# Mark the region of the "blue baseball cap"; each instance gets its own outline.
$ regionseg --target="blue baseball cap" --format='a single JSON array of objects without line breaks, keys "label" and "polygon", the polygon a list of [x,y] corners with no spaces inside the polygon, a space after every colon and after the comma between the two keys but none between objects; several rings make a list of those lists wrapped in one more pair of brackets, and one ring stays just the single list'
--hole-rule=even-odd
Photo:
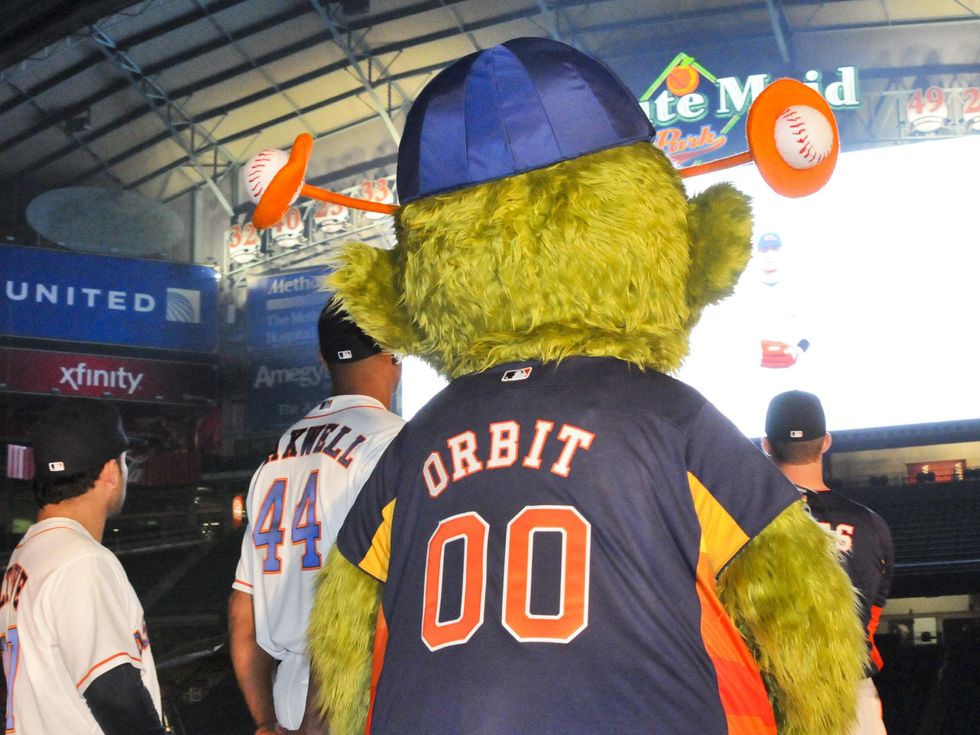
[{"label": "blue baseball cap", "polygon": [[401,203],[522,173],[605,149],[653,139],[653,126],[626,85],[606,65],[566,44],[543,38],[518,38],[462,58],[443,70],[422,90],[408,114],[398,154],[397,186]]}]

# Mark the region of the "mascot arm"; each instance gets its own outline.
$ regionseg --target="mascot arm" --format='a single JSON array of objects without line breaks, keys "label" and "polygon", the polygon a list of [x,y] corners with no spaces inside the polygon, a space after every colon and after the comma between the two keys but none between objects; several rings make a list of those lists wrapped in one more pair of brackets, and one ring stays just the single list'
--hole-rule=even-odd
[{"label": "mascot arm", "polygon": [[857,610],[858,600],[834,548],[833,538],[810,519],[801,503],[794,503],[746,546],[719,576],[719,597],[752,649],[774,705],[780,735],[846,735],[855,719],[857,682],[864,676],[867,650]]},{"label": "mascot arm", "polygon": [[333,735],[363,735],[368,711],[372,665],[372,654],[377,612],[381,598],[382,584],[350,563],[333,547],[318,580],[308,628],[308,641],[311,660],[311,678],[318,688],[315,697],[315,704]]},{"label": "mascot arm", "polygon": [[397,250],[384,250],[361,243],[352,243],[344,247],[339,266],[330,279],[330,284],[342,298],[344,307],[359,326],[387,349],[396,352],[409,352],[409,346],[417,342],[415,331],[403,306],[402,271]]},{"label": "mascot arm", "polygon": [[738,279],[748,262],[751,252],[752,221],[749,198],[728,184],[717,184],[691,199],[688,208],[688,226],[691,243],[691,262],[687,295],[690,312],[689,326],[693,326],[699,318],[704,307],[731,294]]}]

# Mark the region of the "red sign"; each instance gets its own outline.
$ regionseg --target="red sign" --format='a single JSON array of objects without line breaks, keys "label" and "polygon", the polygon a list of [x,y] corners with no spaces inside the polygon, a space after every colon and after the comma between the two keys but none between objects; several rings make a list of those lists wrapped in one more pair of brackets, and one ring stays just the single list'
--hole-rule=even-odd
[{"label": "red sign", "polygon": [[932,482],[946,482],[963,479],[965,469],[968,463],[963,459],[945,460],[911,463],[906,463],[906,480],[908,484],[914,484]]},{"label": "red sign", "polygon": [[111,356],[9,348],[0,348],[0,392],[8,392],[102,397],[120,400],[153,402],[199,404],[216,398],[216,366],[202,364],[184,363]]}]

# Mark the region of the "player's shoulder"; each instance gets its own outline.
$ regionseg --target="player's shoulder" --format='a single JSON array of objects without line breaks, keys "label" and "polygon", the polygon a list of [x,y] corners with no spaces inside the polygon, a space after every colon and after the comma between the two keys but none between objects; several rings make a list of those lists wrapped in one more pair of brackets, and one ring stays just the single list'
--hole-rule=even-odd
[{"label": "player's shoulder", "polygon": [[858,500],[836,489],[832,489],[828,492],[828,497],[832,498],[835,504],[840,507],[845,508],[857,514],[869,517],[878,515],[872,509]]},{"label": "player's shoulder", "polygon": [[17,546],[15,551],[24,556],[35,556],[47,558],[56,557],[72,557],[108,551],[97,541],[77,522],[71,519],[56,517],[38,522],[31,527]]},{"label": "player's shoulder", "polygon": [[400,426],[404,423],[404,419],[389,410],[378,400],[369,396],[349,394],[331,397],[317,404],[294,428],[308,426],[312,423],[335,420],[349,425],[362,424],[381,427]]},{"label": "player's shoulder", "polygon": [[833,499],[836,506],[851,513],[856,517],[871,526],[888,528],[887,523],[875,510],[856,499],[855,499],[836,490],[832,490],[830,495]]},{"label": "player's shoulder", "polygon": [[73,522],[66,523],[58,519],[47,525],[33,534],[27,534],[16,552],[18,561],[30,570],[32,577],[42,588],[61,587],[66,580],[69,584],[91,574],[119,576],[125,574],[121,564],[114,554]]}]

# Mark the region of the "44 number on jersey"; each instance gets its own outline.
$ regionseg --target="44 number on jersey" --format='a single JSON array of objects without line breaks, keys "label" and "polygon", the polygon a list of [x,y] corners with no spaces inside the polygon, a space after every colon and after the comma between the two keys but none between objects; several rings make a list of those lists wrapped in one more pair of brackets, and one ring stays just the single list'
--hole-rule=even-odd
[{"label": "44 number on jersey", "polygon": [[[282,565],[280,550],[285,538],[284,514],[289,478],[278,478],[272,482],[262,502],[253,528],[252,539],[257,549],[266,549],[262,569],[264,575],[281,573]],[[321,535],[321,523],[318,517],[317,498],[318,471],[314,470],[310,474],[298,501],[291,515],[290,528],[290,540],[293,545],[303,544],[302,570],[318,570],[322,564],[322,558],[318,545]]]}]

